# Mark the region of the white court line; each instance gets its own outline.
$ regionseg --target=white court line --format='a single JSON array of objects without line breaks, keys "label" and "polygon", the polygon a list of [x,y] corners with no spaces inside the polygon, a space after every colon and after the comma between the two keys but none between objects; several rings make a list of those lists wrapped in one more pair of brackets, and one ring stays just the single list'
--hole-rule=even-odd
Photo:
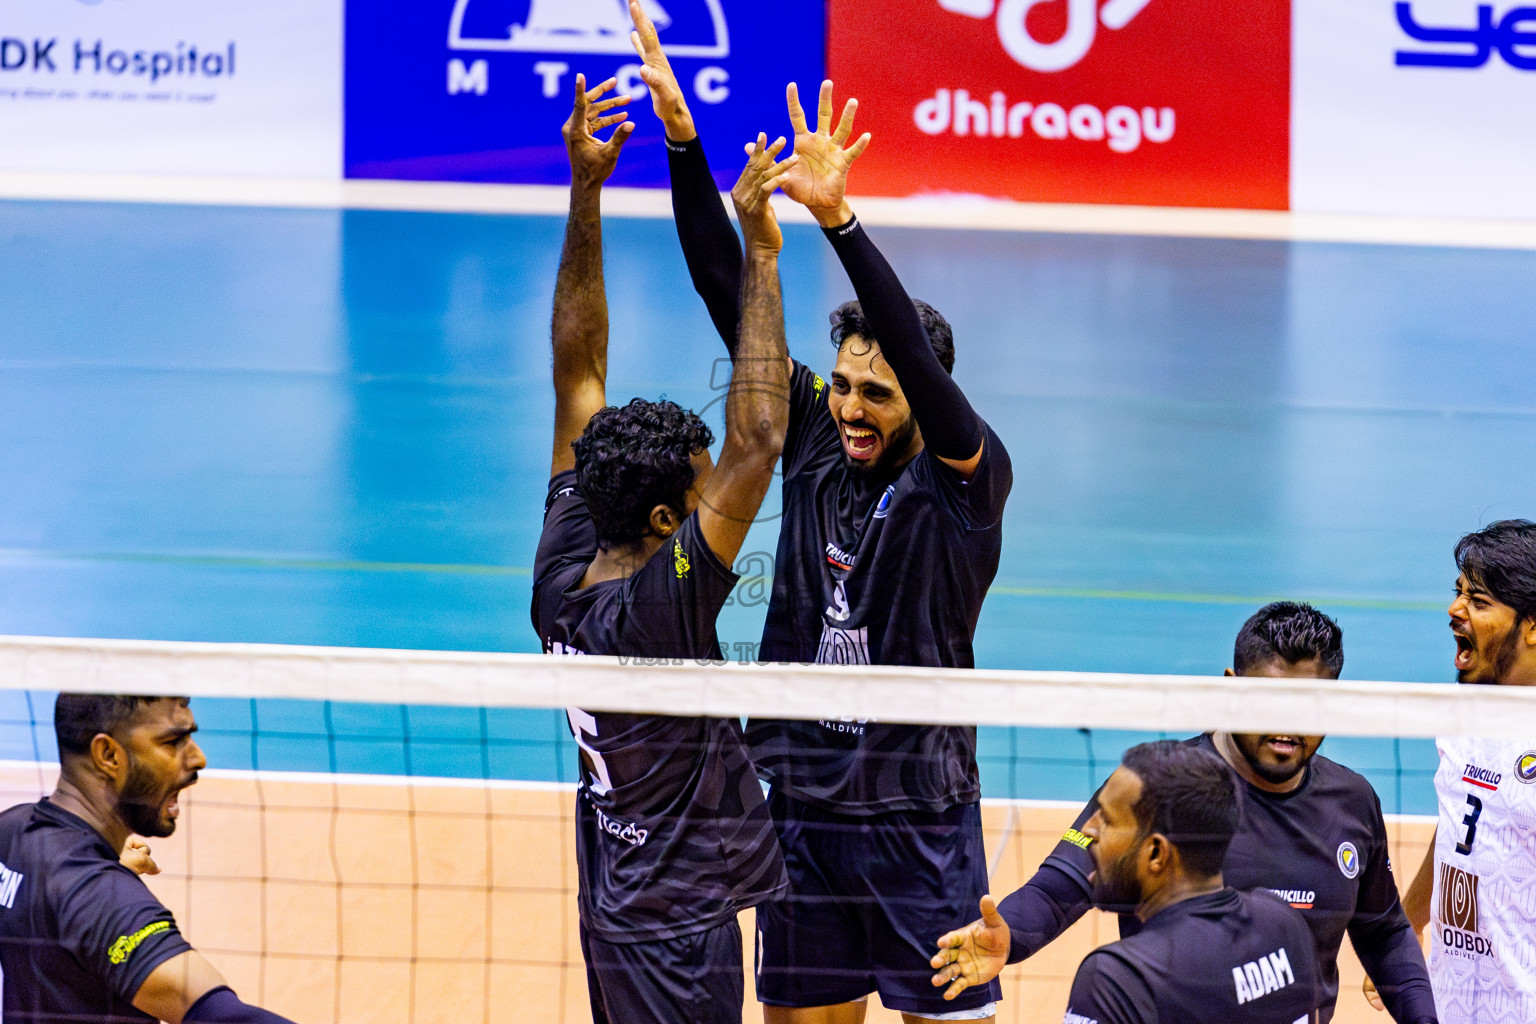
[{"label": "white court line", "polygon": [[[1506,221],[1266,211],[1012,202],[971,196],[855,199],[860,215],[868,224],[900,227],[1419,245],[1536,250],[1536,221]],[[354,180],[160,176],[0,172],[0,199],[127,202],[501,214],[564,215],[568,203],[565,187]],[[609,188],[604,195],[605,213],[624,218],[671,218],[670,196],[663,190]],[[805,210],[778,197],[775,204],[785,222],[812,223]]]}]

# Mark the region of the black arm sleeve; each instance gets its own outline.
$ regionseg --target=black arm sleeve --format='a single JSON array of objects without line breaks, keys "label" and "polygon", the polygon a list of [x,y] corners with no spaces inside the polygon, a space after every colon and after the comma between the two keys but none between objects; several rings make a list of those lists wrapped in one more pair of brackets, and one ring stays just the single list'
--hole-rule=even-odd
[{"label": "black arm sleeve", "polygon": [[1375,985],[1389,1014],[1399,1024],[1437,1024],[1438,1019],[1430,981],[1420,944],[1399,905],[1393,914],[1384,915],[1375,921],[1365,922],[1357,918],[1348,926],[1351,942],[1365,970]]},{"label": "black arm sleeve", "polygon": [[1092,907],[1091,891],[1074,875],[1046,862],[1024,886],[1004,898],[999,907],[999,912],[1009,924],[1011,936],[1008,964],[1017,963],[1031,956],[1065,932]]},{"label": "black arm sleeve", "polygon": [[734,356],[740,318],[741,277],[744,254],[710,171],[701,141],[697,138],[683,143],[667,140],[672,199],[675,221],[683,252],[695,290],[703,299],[710,316],[729,352]]},{"label": "black arm sleeve", "polygon": [[228,986],[221,986],[208,991],[192,1006],[183,1019],[183,1024],[294,1024],[288,1019],[261,1008],[245,1004]]},{"label": "black arm sleeve", "polygon": [[975,457],[984,439],[983,423],[933,351],[916,308],[891,267],[856,219],[843,226],[824,230],[845,268],[882,354],[896,376],[922,434],[926,448],[940,458],[962,461]]}]

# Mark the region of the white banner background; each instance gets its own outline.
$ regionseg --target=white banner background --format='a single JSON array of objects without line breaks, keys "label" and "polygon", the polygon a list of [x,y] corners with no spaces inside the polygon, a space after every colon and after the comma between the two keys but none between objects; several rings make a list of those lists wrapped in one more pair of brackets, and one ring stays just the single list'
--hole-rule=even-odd
[{"label": "white banner background", "polygon": [[[1394,0],[1294,0],[1291,203],[1299,212],[1536,219],[1536,71],[1513,68],[1495,46],[1486,64],[1476,69],[1396,66],[1397,51],[1473,54],[1474,44],[1425,43],[1411,39],[1398,24]],[[1421,27],[1476,30],[1480,0],[1411,0],[1411,13]],[[1527,0],[1493,0],[1494,25]],[[1520,44],[1515,53],[1536,59],[1536,44]],[[1524,27],[1536,33],[1536,21]]]},{"label": "white banner background", "polygon": [[5,0],[0,5],[0,170],[148,174],[194,174],[339,178],[342,152],[342,0]]}]

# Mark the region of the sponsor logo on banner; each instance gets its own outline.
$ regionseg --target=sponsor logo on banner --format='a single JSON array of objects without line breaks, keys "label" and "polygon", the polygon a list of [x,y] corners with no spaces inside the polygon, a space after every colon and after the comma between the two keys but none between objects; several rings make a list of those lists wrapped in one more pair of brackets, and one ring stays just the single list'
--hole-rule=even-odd
[{"label": "sponsor logo on banner", "polygon": [[1402,30],[1411,40],[1429,46],[1417,49],[1399,49],[1396,54],[1396,64],[1400,66],[1466,69],[1482,68],[1497,54],[1511,67],[1525,71],[1536,71],[1536,6],[1513,6],[1497,19],[1494,15],[1495,8],[1489,4],[1467,4],[1466,24],[1421,24],[1411,2],[1396,2],[1395,9],[1397,21]]},{"label": "sponsor logo on banner", "polygon": [[1297,211],[1508,219],[1536,219],[1536,191],[1530,188],[1532,164],[1536,159],[1536,8],[1527,0],[1385,0],[1293,0],[1294,50],[1292,205]]},{"label": "sponsor logo on banner", "polygon": [[[861,99],[859,130],[870,130],[875,142],[853,173],[855,190],[880,194],[969,193],[1029,200],[1284,208],[1288,204],[1290,6],[1287,0],[1253,0],[1238,19],[1219,0],[830,0],[829,73],[843,95]],[[876,59],[876,53],[908,53],[902,61]]]},{"label": "sponsor logo on banner", "polygon": [[6,0],[0,20],[0,105],[7,131],[0,169],[137,173],[338,176],[341,145],[341,0],[277,0],[255,5],[231,0],[138,0],[134,2],[86,3],[57,0]]},{"label": "sponsor logo on banner", "polygon": [[[665,148],[629,36],[632,29],[626,0],[439,0],[403,6],[388,19],[349,5],[347,45],[347,174],[353,177],[563,183],[570,173],[558,130],[568,114],[578,72],[592,85],[612,77],[634,100],[628,110],[638,129],[626,145],[613,184],[667,185]],[[644,0],[710,153],[721,158],[722,180],[734,182],[739,139],[762,129],[773,135],[787,131],[782,86],[792,78],[812,86],[823,75],[824,49],[819,0],[790,0],[770,11],[724,0]]]}]

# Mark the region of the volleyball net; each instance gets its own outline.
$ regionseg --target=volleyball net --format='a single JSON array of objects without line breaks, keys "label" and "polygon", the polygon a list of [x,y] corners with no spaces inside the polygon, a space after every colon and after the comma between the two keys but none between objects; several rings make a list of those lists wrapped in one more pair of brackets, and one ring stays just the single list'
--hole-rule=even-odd
[{"label": "volleyball net", "polygon": [[[694,716],[872,720],[921,724],[976,724],[991,890],[1000,897],[1025,881],[1132,743],[1214,730],[1327,735],[1322,753],[1366,775],[1382,799],[1401,885],[1417,865],[1432,830],[1434,736],[1536,737],[1536,695],[1512,688],[1276,679],[660,662],[603,658],[0,637],[0,777],[6,807],[51,792],[57,777],[52,701],[58,691],[190,696],[209,764],[198,784],[183,793],[177,833],[151,843],[160,874],[146,879],[189,937],[245,998],[301,1022],[591,1020],[578,940],[573,816],[578,759],[565,708]],[[1073,972],[1086,951],[1117,936],[1114,922],[1092,913],[1045,951],[1005,972],[1001,1022],[1060,1021]],[[1358,969],[1347,963],[1337,1021],[1377,1019],[1358,996]],[[746,1021],[760,1020],[749,973]],[[870,1021],[900,1019],[872,1005]]]}]

